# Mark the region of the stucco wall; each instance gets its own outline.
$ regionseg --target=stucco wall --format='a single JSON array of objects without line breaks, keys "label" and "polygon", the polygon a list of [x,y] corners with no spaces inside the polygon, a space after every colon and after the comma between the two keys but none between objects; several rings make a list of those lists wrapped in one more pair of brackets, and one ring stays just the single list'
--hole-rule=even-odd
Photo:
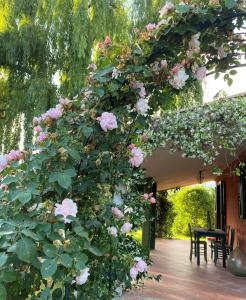
[{"label": "stucco wall", "polygon": [[236,239],[235,242],[234,247],[236,247],[238,239],[240,239],[242,248],[245,252],[246,250],[246,220],[241,219],[239,218],[238,203],[238,180],[239,180],[237,176],[230,175],[226,175],[224,174],[221,179],[225,181],[226,187],[226,206],[227,204],[226,213],[226,222],[228,226],[229,224],[231,228],[235,228]]}]

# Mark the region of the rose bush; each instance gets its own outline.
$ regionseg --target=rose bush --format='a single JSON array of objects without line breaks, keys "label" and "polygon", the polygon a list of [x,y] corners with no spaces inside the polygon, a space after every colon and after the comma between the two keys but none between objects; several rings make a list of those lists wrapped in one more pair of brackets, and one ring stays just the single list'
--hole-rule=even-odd
[{"label": "rose bush", "polygon": [[[0,157],[1,181],[0,200],[0,299],[114,299],[123,289],[129,289],[147,276],[147,266],[150,262],[143,249],[127,233],[141,226],[145,219],[145,208],[156,202],[152,194],[145,194],[141,187],[145,184],[144,170],[140,168],[145,156],[153,149],[151,137],[151,118],[161,107],[167,97],[174,97],[182,89],[189,89],[197,79],[202,79],[206,69],[214,69],[217,74],[238,64],[238,53],[245,52],[245,45],[238,35],[234,38],[233,33],[234,27],[240,27],[246,17],[244,2],[221,1],[219,5],[205,1],[201,6],[190,6],[182,3],[176,6],[170,3],[166,4],[160,12],[160,20],[158,24],[150,24],[145,31],[136,30],[136,39],[131,48],[124,47],[120,50],[107,36],[104,42],[99,44],[97,52],[98,59],[87,79],[89,85],[81,90],[81,94],[72,100],[62,98],[56,106],[33,120],[36,142],[22,152],[11,152]],[[220,46],[227,55],[222,58],[218,51]],[[226,81],[230,82],[231,78],[227,73]]]}]

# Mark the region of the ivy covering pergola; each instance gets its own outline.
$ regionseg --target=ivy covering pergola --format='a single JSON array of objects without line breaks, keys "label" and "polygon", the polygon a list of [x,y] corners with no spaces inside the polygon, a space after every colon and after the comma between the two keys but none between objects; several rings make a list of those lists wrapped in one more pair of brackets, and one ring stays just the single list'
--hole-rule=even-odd
[{"label": "ivy covering pergola", "polygon": [[157,147],[168,147],[171,152],[180,151],[184,157],[201,159],[205,164],[212,164],[218,155],[224,150],[228,151],[232,155],[236,155],[236,151],[239,146],[242,146],[246,139],[246,97],[237,97],[239,98],[217,100],[202,106],[195,107],[192,109],[173,111],[163,113],[159,118],[154,121],[153,130],[153,144]]}]

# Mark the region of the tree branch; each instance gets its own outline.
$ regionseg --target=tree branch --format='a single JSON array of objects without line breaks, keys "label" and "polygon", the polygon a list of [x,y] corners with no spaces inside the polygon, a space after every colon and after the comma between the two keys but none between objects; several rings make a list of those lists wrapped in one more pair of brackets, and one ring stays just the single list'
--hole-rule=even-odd
[{"label": "tree branch", "polygon": [[[246,67],[246,62],[245,64],[241,64],[237,66],[233,66],[229,67],[226,71],[225,69],[225,72],[222,72],[220,73],[224,73],[229,70],[237,68]],[[216,73],[215,71],[211,71],[211,72],[207,74],[207,76],[212,75]]]}]

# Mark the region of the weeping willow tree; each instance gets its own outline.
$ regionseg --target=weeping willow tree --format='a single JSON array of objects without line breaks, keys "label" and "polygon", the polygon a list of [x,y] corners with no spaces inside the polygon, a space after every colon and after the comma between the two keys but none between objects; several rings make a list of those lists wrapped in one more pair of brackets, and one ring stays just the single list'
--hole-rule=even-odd
[{"label": "weeping willow tree", "polygon": [[30,124],[33,116],[52,106],[54,100],[58,94],[71,97],[77,95],[84,83],[87,70],[87,66],[91,59],[93,46],[100,40],[104,39],[106,35],[110,35],[113,39],[127,42],[128,37],[127,33],[128,19],[122,0],[58,0],[54,1],[50,0],[0,0],[0,129],[0,138],[2,142],[1,149],[6,151],[16,146],[20,139],[21,118],[24,122],[25,144],[31,141],[32,135]]},{"label": "weeping willow tree", "polygon": [[[123,44],[128,45],[133,33],[133,28],[146,26],[148,20],[157,21],[159,10],[165,1],[161,0],[36,0],[29,1],[25,0],[0,0],[0,137],[1,141],[0,152],[4,152],[16,147],[22,139],[25,145],[31,142],[33,133],[30,125],[33,117],[50,108],[54,103],[54,99],[60,95],[71,98],[79,94],[86,81],[87,67],[95,55],[95,47],[99,41],[104,40],[105,36],[109,35],[115,44]],[[202,99],[200,84],[195,82],[194,87],[179,95],[167,98],[162,108],[170,109],[191,104]]]}]

